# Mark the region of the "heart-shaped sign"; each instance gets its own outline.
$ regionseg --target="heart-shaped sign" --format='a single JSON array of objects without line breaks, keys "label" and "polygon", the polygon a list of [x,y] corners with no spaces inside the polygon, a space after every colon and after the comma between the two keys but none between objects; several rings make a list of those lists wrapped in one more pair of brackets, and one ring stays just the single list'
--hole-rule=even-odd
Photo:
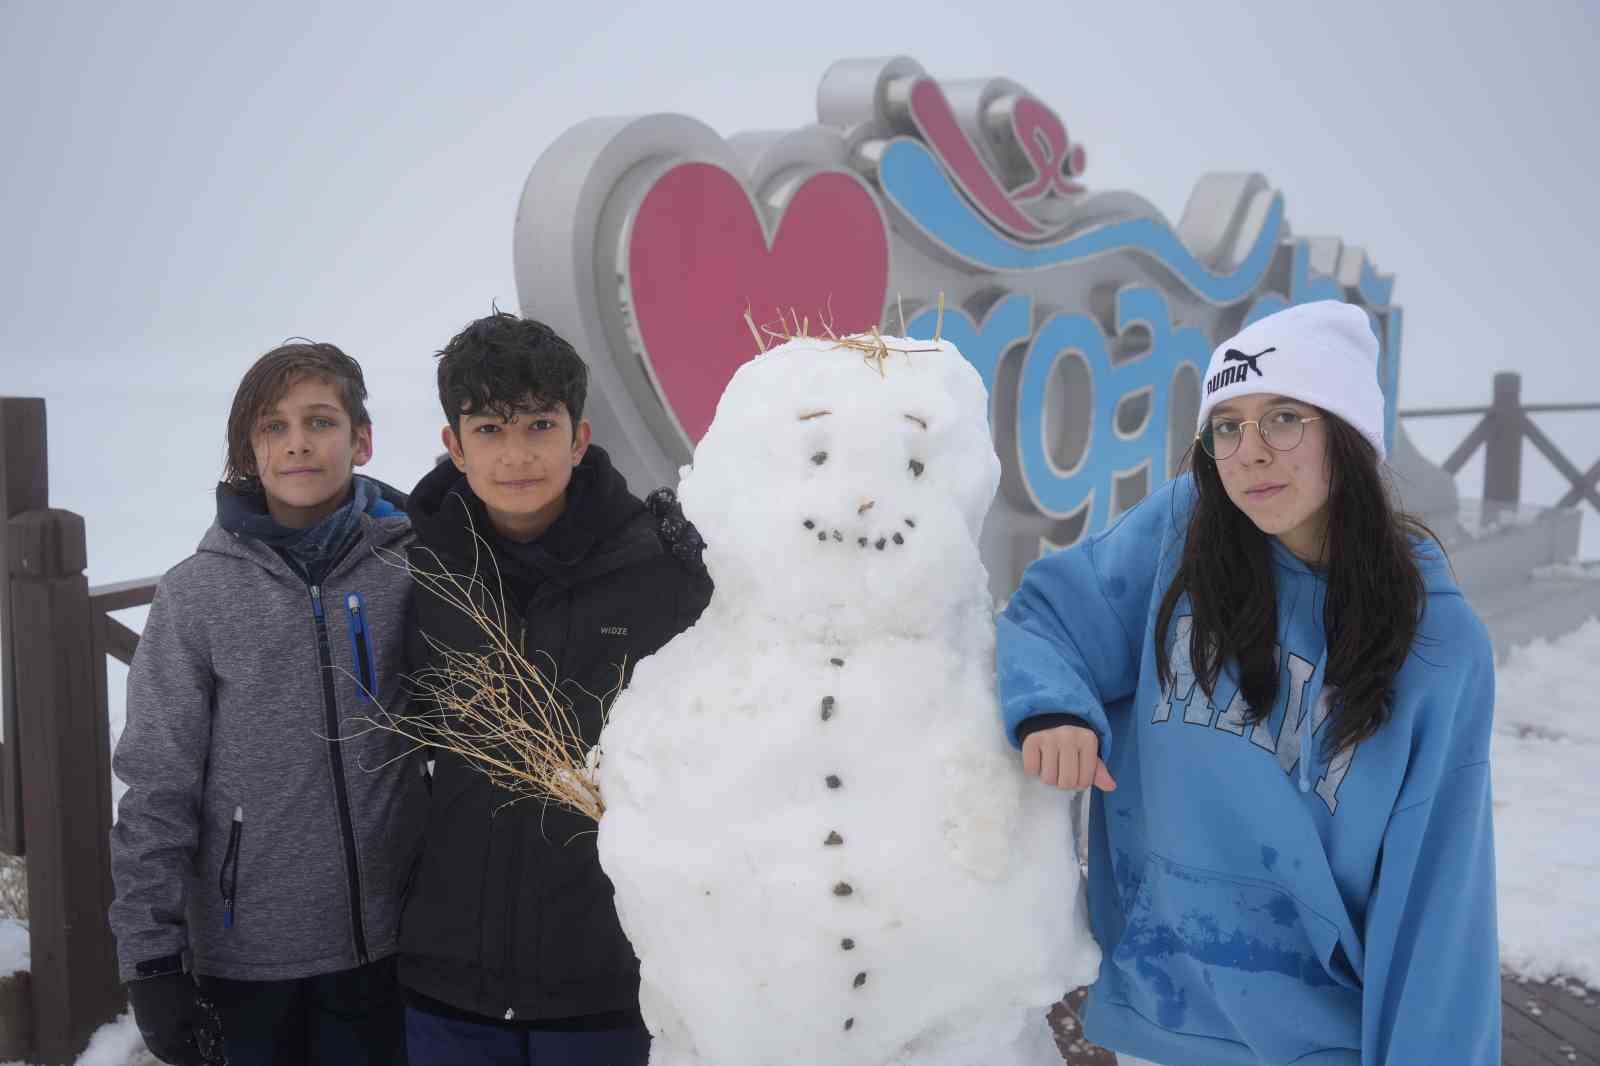
[{"label": "heart-shaped sign", "polygon": [[641,198],[626,247],[627,290],[643,354],[665,404],[689,443],[696,443],[709,427],[719,396],[737,368],[758,351],[745,317],[747,310],[758,324],[796,315],[819,335],[826,321],[839,335],[870,329],[880,321],[888,284],[889,252],[884,218],[870,191],[851,174],[824,170],[805,179],[788,197],[771,239],[742,180],[715,164],[690,161],[667,169]]}]

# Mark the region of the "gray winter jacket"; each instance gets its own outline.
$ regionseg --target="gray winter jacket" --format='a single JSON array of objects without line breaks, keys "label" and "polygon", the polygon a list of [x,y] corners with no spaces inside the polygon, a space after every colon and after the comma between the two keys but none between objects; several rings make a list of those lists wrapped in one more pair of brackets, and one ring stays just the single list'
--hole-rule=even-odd
[{"label": "gray winter jacket", "polygon": [[412,589],[408,572],[373,551],[403,553],[410,540],[408,519],[401,513],[388,517],[361,516],[362,535],[329,572],[321,588],[308,587],[271,548],[213,525],[195,553],[162,578],[129,673],[126,726],[112,764],[127,787],[110,843],[116,898],[109,913],[124,981],[139,962],[188,951],[196,973],[234,979],[289,980],[353,967],[394,953],[401,901],[427,811],[422,761],[404,739],[367,723],[402,705],[404,639]]}]

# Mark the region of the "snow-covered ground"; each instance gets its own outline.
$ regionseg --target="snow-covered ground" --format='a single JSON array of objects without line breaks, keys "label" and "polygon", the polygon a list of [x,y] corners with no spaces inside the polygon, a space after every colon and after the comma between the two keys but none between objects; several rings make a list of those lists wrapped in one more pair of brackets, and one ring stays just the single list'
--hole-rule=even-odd
[{"label": "snow-covered ground", "polygon": [[1600,986],[1600,792],[1591,776],[1600,758],[1600,708],[1591,671],[1600,660],[1600,621],[1591,620],[1578,630],[1554,641],[1537,641],[1514,650],[1498,671],[1495,724],[1492,753],[1502,965],[1523,976],[1542,980],[1561,975],[1578,978],[1594,989]]},{"label": "snow-covered ground", "polygon": [[30,952],[27,927],[21,922],[12,918],[0,918],[0,979],[16,972],[28,970],[30,965]]},{"label": "snow-covered ground", "polygon": [[[1600,762],[1600,707],[1591,670],[1600,660],[1600,621],[1592,620],[1579,630],[1557,640],[1536,642],[1513,650],[1497,674],[1496,725],[1492,750],[1502,964],[1525,978],[1544,979],[1565,975],[1600,989],[1600,824],[1600,794],[1589,775]],[[124,1016],[98,1032],[77,1066],[150,1066],[154,1061],[144,1049],[130,1017]],[[0,976],[28,966],[26,932],[17,922],[0,918]]]},{"label": "snow-covered ground", "polygon": [[[130,1013],[125,1013],[95,1032],[83,1054],[77,1059],[76,1066],[162,1066],[146,1048]],[[10,1062],[0,1066],[27,1066],[19,1062]]]}]

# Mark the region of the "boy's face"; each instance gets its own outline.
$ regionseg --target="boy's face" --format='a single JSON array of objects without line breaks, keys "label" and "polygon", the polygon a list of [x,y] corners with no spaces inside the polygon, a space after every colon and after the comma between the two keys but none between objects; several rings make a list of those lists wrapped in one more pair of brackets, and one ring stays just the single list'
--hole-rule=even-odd
[{"label": "boy's face", "polygon": [[447,424],[441,436],[456,468],[465,474],[471,489],[484,504],[496,531],[512,540],[527,541],[540,536],[565,510],[567,484],[589,445],[591,430],[587,420],[574,425],[564,403],[536,410],[530,400],[518,406],[509,420],[491,411],[460,416],[458,433]]},{"label": "boy's face", "polygon": [[262,411],[252,431],[251,442],[258,475],[265,493],[269,513],[279,524],[292,528],[307,528],[336,510],[348,495],[354,466],[366,465],[372,454],[372,426],[355,427],[341,403],[337,387],[328,381],[309,377],[295,380],[279,400]]}]

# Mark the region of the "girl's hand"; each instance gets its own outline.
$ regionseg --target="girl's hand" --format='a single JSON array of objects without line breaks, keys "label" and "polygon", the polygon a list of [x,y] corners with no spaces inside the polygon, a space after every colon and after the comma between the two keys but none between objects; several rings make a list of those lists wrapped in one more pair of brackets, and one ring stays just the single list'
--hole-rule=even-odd
[{"label": "girl's hand", "polygon": [[1098,756],[1098,736],[1090,729],[1073,725],[1063,725],[1030,734],[1024,741],[1022,749],[1023,766],[1026,773],[1062,790],[1084,789],[1092,785],[1105,791],[1115,790],[1116,783]]}]

